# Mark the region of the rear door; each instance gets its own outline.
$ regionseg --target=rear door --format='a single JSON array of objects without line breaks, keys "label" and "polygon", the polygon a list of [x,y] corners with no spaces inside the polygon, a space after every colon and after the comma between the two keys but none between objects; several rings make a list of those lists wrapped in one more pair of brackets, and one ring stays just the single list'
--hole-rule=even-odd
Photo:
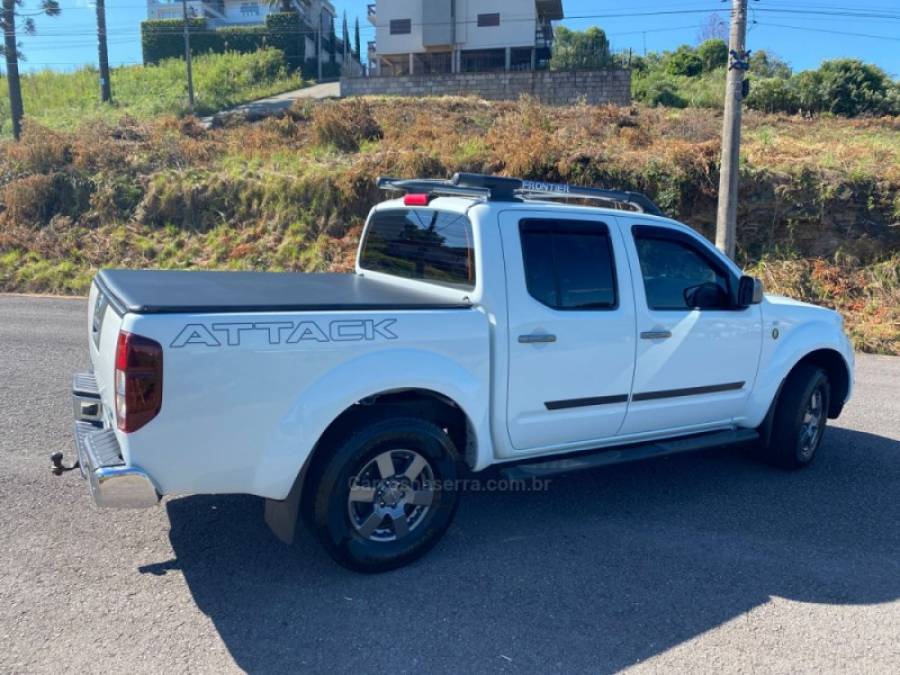
[{"label": "rear door", "polygon": [[503,211],[499,217],[508,289],[509,364],[507,424],[512,447],[522,452],[602,440],[616,435],[625,417],[634,369],[636,322],[626,254],[621,234],[612,219],[559,217],[558,212]]},{"label": "rear door", "polygon": [[623,228],[630,256],[637,310],[638,333],[637,358],[631,404],[622,430],[623,434],[646,433],[726,424],[742,412],[755,379],[761,350],[762,332],[760,304],[740,309],[734,307],[738,276],[713,248],[697,236],[672,228],[646,224]]}]

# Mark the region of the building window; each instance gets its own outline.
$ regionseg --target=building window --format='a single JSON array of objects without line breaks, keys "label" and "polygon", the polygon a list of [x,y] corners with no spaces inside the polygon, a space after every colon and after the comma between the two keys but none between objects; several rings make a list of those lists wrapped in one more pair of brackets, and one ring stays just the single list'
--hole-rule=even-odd
[{"label": "building window", "polygon": [[411,19],[395,19],[390,21],[390,34],[394,35],[411,34]]},{"label": "building window", "polygon": [[500,13],[486,13],[484,14],[478,14],[477,19],[477,27],[498,27],[500,24]]}]

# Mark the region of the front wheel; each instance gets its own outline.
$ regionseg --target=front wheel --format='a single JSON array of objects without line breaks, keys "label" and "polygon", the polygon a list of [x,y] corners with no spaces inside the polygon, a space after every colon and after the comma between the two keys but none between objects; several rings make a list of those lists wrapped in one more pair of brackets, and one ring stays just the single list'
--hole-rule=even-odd
[{"label": "front wheel", "polygon": [[393,569],[409,563],[423,555],[434,546],[449,526],[458,505],[457,478],[457,452],[450,438],[440,427],[426,420],[406,417],[392,417],[366,426],[338,444],[330,458],[325,462],[313,487],[315,491],[312,503],[311,524],[321,543],[337,562],[357,572],[378,572]]},{"label": "front wheel", "polygon": [[776,403],[771,434],[768,444],[762,448],[764,458],[771,463],[782,468],[794,469],[803,467],[812,462],[821,443],[825,429],[830,400],[830,385],[824,370],[810,364],[801,364],[790,373]]}]

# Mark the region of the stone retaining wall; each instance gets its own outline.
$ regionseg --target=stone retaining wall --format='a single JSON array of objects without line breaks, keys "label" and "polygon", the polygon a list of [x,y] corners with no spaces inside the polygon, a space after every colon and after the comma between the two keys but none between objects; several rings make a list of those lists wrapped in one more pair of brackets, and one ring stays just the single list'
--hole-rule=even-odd
[{"label": "stone retaining wall", "polygon": [[341,78],[341,93],[342,97],[373,95],[413,96],[471,95],[490,100],[516,100],[523,95],[530,95],[547,104],[558,105],[572,104],[582,99],[591,104],[606,104],[629,105],[631,101],[631,74],[628,69],[596,71],[547,71],[472,73],[358,78]]}]

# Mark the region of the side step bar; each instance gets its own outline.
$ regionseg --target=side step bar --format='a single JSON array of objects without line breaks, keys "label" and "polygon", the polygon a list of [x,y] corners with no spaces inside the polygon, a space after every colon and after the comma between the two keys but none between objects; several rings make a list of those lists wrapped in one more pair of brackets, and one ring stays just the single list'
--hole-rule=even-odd
[{"label": "side step bar", "polygon": [[531,478],[548,476],[663,456],[749,442],[759,439],[759,433],[754,429],[735,429],[694,435],[668,440],[658,441],[598,450],[562,458],[545,461],[538,460],[511,465],[501,469],[501,473],[510,480],[523,480]]}]

